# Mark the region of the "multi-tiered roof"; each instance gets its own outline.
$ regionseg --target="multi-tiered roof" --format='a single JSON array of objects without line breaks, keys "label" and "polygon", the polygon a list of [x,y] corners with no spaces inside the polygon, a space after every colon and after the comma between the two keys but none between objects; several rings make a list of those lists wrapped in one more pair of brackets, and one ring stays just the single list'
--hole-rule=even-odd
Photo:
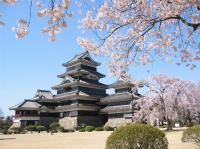
[{"label": "multi-tiered roof", "polygon": [[101,78],[105,77],[104,75],[98,72],[96,67],[100,65],[101,64],[97,62],[92,59],[88,51],[85,52],[80,54],[75,56],[75,57],[66,63],[63,64],[64,68],[65,66],[67,71],[62,74],[58,75],[58,77],[62,79],[61,83],[57,85],[52,87],[52,89],[57,90],[57,95],[54,96],[54,100],[58,101],[62,104],[55,109],[59,111],[59,112],[76,111],[98,111],[99,108],[96,103],[99,102],[99,98],[107,96],[106,95],[106,90],[107,86],[99,82]]}]

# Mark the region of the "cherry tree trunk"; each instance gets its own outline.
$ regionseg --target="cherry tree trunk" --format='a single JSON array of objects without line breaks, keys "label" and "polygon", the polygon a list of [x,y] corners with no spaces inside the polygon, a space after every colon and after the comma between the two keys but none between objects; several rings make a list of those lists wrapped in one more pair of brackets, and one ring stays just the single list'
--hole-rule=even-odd
[{"label": "cherry tree trunk", "polygon": [[189,109],[187,113],[188,113],[187,119],[188,119],[187,123],[188,121],[188,127],[194,126],[193,125],[191,115]]},{"label": "cherry tree trunk", "polygon": [[173,124],[172,119],[167,118],[167,127],[166,131],[172,131],[173,129]]}]

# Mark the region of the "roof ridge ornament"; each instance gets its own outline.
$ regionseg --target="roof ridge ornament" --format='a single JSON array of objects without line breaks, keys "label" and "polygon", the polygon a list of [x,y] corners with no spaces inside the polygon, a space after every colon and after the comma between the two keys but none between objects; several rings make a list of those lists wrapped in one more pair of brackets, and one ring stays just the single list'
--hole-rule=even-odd
[{"label": "roof ridge ornament", "polygon": [[[92,63],[97,66],[101,65],[99,64],[101,63],[97,62],[91,57],[89,52],[87,51],[84,52],[76,55],[72,58],[72,59],[67,62],[61,65],[66,66],[68,66],[78,62],[85,62],[83,61],[87,62]],[[88,57],[90,59],[84,59]]]}]

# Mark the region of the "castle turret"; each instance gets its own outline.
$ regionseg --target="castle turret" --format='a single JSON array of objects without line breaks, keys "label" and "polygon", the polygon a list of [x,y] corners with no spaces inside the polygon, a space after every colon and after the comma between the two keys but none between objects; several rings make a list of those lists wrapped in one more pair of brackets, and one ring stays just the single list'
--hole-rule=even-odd
[{"label": "castle turret", "polygon": [[101,112],[104,113],[108,114],[108,120],[106,124],[106,125],[114,127],[118,127],[127,123],[133,122],[132,121],[133,111],[132,106],[134,102],[134,101],[138,99],[140,95],[138,94],[137,89],[135,85],[131,83],[123,81],[124,80],[117,80],[116,82],[110,85],[109,84],[109,88],[114,88],[115,92],[115,93],[106,97],[102,98],[101,99],[100,103],[105,106],[101,110]]}]

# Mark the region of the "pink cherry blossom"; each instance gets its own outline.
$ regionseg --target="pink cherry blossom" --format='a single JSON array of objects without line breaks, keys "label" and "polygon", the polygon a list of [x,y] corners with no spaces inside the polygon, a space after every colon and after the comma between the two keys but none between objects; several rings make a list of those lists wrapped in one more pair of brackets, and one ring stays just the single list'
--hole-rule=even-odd
[{"label": "pink cherry blossom", "polygon": [[[200,33],[200,0],[175,0],[171,1],[161,0],[155,0],[151,1],[143,0],[138,0],[134,1],[130,0],[105,0],[99,5],[95,5],[95,3],[91,3],[90,10],[86,9],[85,16],[80,23],[80,28],[88,33],[91,29],[96,37],[94,40],[87,40],[87,44],[82,45],[82,42],[79,43],[86,49],[88,49],[97,53],[96,47],[100,48],[98,54],[102,54],[101,50],[108,52],[112,63],[116,64],[120,60],[122,64],[117,66],[135,64],[147,64],[155,61],[155,59],[160,59],[171,63],[174,62],[180,65],[183,64],[192,69],[196,68],[195,61],[199,61],[200,53],[199,55],[200,47],[199,49],[200,38],[198,38]],[[87,34],[84,38],[88,39]],[[95,48],[91,46],[96,44]]]},{"label": "pink cherry blossom", "polygon": [[16,38],[22,38],[28,34],[28,24],[26,20],[24,19],[18,19],[17,21],[18,27],[14,27],[13,26],[12,31],[16,33]]},{"label": "pink cherry blossom", "polygon": [[14,4],[19,0],[0,0],[1,1],[2,1],[8,4]]},{"label": "pink cherry blossom", "polygon": [[[189,113],[190,118],[191,116],[195,117],[196,114],[199,114],[200,110],[199,105],[200,107],[200,90],[199,85],[195,84],[194,82],[190,81],[181,80],[177,78],[171,77],[164,75],[154,75],[146,80],[144,83],[148,88],[147,92],[146,93],[143,97],[144,98],[139,99],[136,105],[136,109],[133,119],[136,121],[145,121],[149,123],[155,122],[157,120],[163,121],[167,121],[168,123],[173,120],[181,120],[183,123]],[[191,120],[189,121],[192,121],[192,117]]]}]

